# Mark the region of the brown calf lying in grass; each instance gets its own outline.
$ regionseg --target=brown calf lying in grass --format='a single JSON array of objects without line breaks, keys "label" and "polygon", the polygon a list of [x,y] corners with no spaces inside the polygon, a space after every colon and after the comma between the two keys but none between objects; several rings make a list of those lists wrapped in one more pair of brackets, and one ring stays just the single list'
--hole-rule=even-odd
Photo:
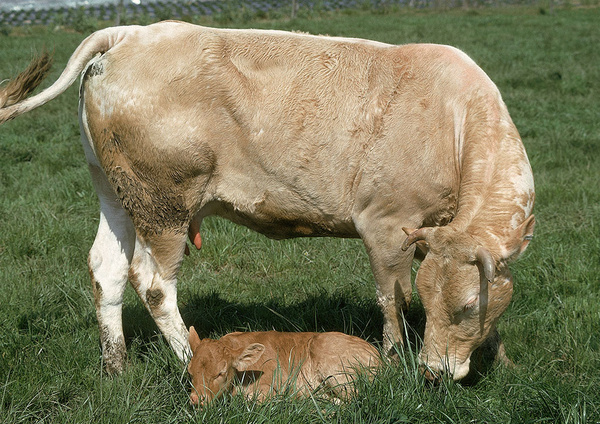
[{"label": "brown calf lying in grass", "polygon": [[306,395],[316,389],[323,388],[332,398],[343,399],[354,394],[353,381],[360,371],[372,372],[380,363],[380,353],[367,342],[357,337],[337,332],[316,333],[306,332],[237,332],[228,334],[217,340],[209,339],[200,339],[195,329],[191,326],[189,340],[193,353],[188,369],[191,375],[193,387],[190,399],[192,404],[203,404],[228,392],[234,393],[242,392],[248,397],[261,401],[279,392],[289,390],[293,393]]}]

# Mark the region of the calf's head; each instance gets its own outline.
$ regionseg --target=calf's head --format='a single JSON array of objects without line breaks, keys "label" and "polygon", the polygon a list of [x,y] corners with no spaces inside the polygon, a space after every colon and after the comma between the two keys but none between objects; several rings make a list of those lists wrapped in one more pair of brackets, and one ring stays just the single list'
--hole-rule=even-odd
[{"label": "calf's head", "polygon": [[188,371],[192,379],[192,388],[190,398],[191,403],[195,405],[202,405],[231,390],[236,373],[245,371],[259,360],[265,349],[264,345],[257,343],[253,343],[238,349],[233,349],[230,343],[222,340],[200,339],[194,327],[190,327],[189,340],[193,355],[188,366]]},{"label": "calf's head", "polygon": [[498,319],[508,306],[512,297],[513,281],[507,263],[524,251],[532,237],[534,221],[532,216],[520,226],[514,230],[511,245],[505,246],[493,255],[470,235],[448,227],[424,228],[417,230],[404,229],[408,236],[402,248],[407,249],[411,244],[418,243],[420,248],[427,252],[416,277],[416,285],[427,316],[422,350],[419,355],[419,361],[428,380],[437,380],[443,372],[451,374],[454,380],[459,380],[468,375],[471,353],[483,343],[494,328]]}]

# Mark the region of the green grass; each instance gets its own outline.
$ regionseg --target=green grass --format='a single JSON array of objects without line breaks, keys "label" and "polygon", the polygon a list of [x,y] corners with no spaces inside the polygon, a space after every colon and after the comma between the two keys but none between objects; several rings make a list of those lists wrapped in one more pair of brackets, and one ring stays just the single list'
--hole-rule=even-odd
[{"label": "green grass", "polygon": [[[86,262],[98,221],[98,207],[78,138],[77,87],[45,106],[0,127],[0,422],[119,423],[123,422],[384,423],[477,423],[600,423],[600,43],[600,9],[556,9],[554,14],[539,14],[537,9],[508,8],[464,12],[460,11],[369,14],[358,10],[291,21],[252,21],[243,25],[370,38],[392,43],[433,42],[455,45],[470,54],[499,86],[528,151],[536,181],[536,230],[534,242],[520,261],[514,264],[515,290],[513,301],[498,325],[515,368],[494,367],[471,386],[445,381],[435,388],[424,384],[414,365],[418,346],[410,345],[398,365],[385,367],[373,383],[361,382],[358,399],[334,406],[320,399],[276,399],[259,406],[234,397],[202,410],[188,406],[188,378],[130,287],[125,294],[124,319],[129,355],[125,374],[112,379],[103,374],[96,322]],[[218,337],[233,330],[342,330],[377,342],[381,337],[382,319],[376,304],[373,279],[362,244],[357,240],[311,239],[275,242],[219,219],[208,219],[203,227],[204,248],[186,259],[180,276],[179,303],[185,322],[200,330],[202,336]],[[0,77],[7,78],[26,66],[34,49],[55,48],[55,66],[47,84],[54,80],[84,35],[44,28],[15,29],[10,37],[0,35]],[[422,328],[424,313],[416,294],[408,322],[417,330]]]}]

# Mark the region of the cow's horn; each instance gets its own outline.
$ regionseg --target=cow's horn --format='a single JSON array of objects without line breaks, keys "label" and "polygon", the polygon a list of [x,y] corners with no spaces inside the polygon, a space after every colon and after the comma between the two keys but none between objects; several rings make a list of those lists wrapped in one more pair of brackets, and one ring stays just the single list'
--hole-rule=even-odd
[{"label": "cow's horn", "polygon": [[402,250],[405,251],[413,244],[418,241],[423,241],[427,242],[427,240],[429,233],[429,228],[422,228],[415,230],[408,229],[403,226],[403,230],[408,236],[403,243],[401,247]]},{"label": "cow's horn", "polygon": [[494,280],[495,268],[495,261],[489,251],[483,247],[480,246],[477,250],[476,255],[477,260],[480,262],[483,268],[484,274],[488,282],[492,282]]}]

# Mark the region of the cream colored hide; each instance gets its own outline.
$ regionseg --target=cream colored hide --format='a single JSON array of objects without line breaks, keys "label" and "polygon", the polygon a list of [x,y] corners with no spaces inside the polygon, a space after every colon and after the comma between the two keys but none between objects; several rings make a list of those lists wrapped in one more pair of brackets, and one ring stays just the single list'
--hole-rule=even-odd
[{"label": "cream colored hide", "polygon": [[396,46],[371,41],[272,31],[215,29],[177,22],[165,22],[143,27],[114,27],[91,34],[76,50],[59,79],[49,89],[22,101],[36,82],[35,65],[10,84],[11,93],[0,93],[8,101],[0,111],[0,123],[40,106],[63,92],[83,70],[80,94],[80,116],[83,147],[100,201],[100,227],[88,257],[106,370],[120,373],[125,355],[121,317],[122,295],[128,278],[180,359],[189,357],[188,333],[177,308],[176,278],[186,247],[186,231],[198,243],[201,219],[217,214],[274,238],[306,236],[361,237],[369,255],[384,320],[384,348],[389,353],[403,335],[402,313],[411,301],[411,270],[416,244],[427,252],[415,282],[428,317],[420,360],[430,379],[445,371],[460,379],[468,372],[470,355],[495,329],[496,321],[509,304],[513,286],[507,263],[522,253],[532,236],[534,191],[532,173],[522,142],[495,85],[467,55],[449,46],[420,44]]},{"label": "cream colored hide", "polygon": [[322,389],[324,393],[335,399],[346,399],[356,392],[352,383],[361,372],[369,377],[381,363],[378,351],[367,342],[357,337],[337,332],[315,333],[300,332],[292,333],[271,331],[265,332],[237,332],[228,334],[217,340],[209,339],[200,339],[194,328],[191,326],[189,340],[193,355],[188,367],[193,386],[190,397],[191,403],[202,405],[227,392],[236,393],[241,392],[247,397],[262,401],[279,393],[289,393],[297,395],[307,395],[318,389]]}]

